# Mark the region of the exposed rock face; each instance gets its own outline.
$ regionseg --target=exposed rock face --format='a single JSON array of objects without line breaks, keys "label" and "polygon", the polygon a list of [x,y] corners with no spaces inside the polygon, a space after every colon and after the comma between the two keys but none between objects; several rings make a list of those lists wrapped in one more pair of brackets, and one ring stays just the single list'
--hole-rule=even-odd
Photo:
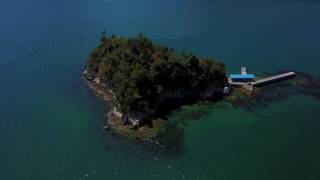
[{"label": "exposed rock face", "polygon": [[123,118],[123,114],[121,112],[117,111],[117,110],[115,106],[111,112],[111,114],[112,112],[114,116],[118,118]]},{"label": "exposed rock face", "polygon": [[[100,82],[101,81],[97,78],[94,78],[90,76],[87,72],[88,71],[84,71],[82,74],[83,80],[84,78],[87,82],[90,88],[94,90],[94,91],[98,96],[103,97],[103,99],[111,103],[112,103],[113,99],[115,98],[112,91],[106,88],[106,85]],[[122,122],[122,124],[127,126],[131,126],[131,129],[134,129],[140,126],[142,120],[137,117],[133,117],[128,115],[128,114],[121,113],[114,105],[112,109],[107,115],[109,120],[114,119],[112,120],[117,120],[118,122]],[[109,121],[106,123],[114,123],[110,121]]]},{"label": "exposed rock face", "polygon": [[94,80],[95,83],[100,84],[100,78],[98,77],[97,76]]}]

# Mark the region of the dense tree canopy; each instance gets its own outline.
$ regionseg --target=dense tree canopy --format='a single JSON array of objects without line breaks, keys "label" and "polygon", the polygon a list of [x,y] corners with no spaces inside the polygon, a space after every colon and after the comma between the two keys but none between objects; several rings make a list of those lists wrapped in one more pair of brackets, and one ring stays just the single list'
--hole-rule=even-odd
[{"label": "dense tree canopy", "polygon": [[169,102],[180,101],[184,98],[194,98],[201,99],[204,91],[219,89],[225,85],[226,79],[224,65],[221,63],[211,59],[198,58],[191,54],[183,53],[179,54],[165,46],[156,45],[149,39],[140,34],[138,37],[129,39],[115,36],[107,37],[103,32],[100,45],[92,51],[88,61],[87,71],[91,77],[100,79],[100,82],[104,84],[115,93],[115,104],[119,110],[131,116],[138,117],[143,120],[155,113]]}]

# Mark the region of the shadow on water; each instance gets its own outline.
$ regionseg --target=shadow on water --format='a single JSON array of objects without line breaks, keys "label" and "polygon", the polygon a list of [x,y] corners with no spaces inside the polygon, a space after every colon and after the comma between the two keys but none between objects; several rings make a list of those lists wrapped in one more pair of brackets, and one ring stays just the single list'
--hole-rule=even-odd
[{"label": "shadow on water", "polygon": [[[117,154],[128,154],[132,153],[131,157],[136,156],[137,158],[141,158],[152,155],[152,157],[161,158],[167,158],[172,159],[179,158],[183,154],[184,148],[184,132],[182,128],[179,123],[166,120],[163,125],[157,136],[147,141],[136,139],[131,139],[122,135],[120,135],[111,131],[105,131],[101,129],[104,125],[105,117],[104,115],[105,111],[109,111],[111,108],[110,104],[104,101],[102,97],[96,95],[86,84],[80,77],[70,83],[71,85],[63,93],[72,99],[75,103],[84,104],[88,107],[92,118],[95,119],[89,124],[92,124],[92,128],[94,128],[101,132],[101,147],[107,151],[111,151]],[[99,123],[98,125],[95,123]]]},{"label": "shadow on water", "polygon": [[[213,108],[226,108],[226,103],[208,102],[199,102],[193,105],[187,105],[175,110],[175,113],[168,115],[168,120],[164,120],[163,124],[161,129],[156,136],[151,139],[146,141],[142,140],[129,138],[118,134],[111,131],[103,131],[102,140],[103,147],[107,151],[111,151],[118,154],[125,154],[130,153],[138,158],[146,158],[152,155],[151,160],[153,156],[154,157],[170,160],[177,159],[181,159],[186,149],[185,144],[185,127],[188,126],[188,121],[202,121],[207,120],[207,115],[211,112]],[[175,114],[179,114],[176,116]]]},{"label": "shadow on water", "polygon": [[199,102],[197,103],[192,105],[184,106],[181,108],[177,110],[177,111],[179,115],[174,117],[175,121],[181,124],[182,125],[187,126],[188,124],[187,122],[193,120],[191,121],[196,121],[200,120],[202,121],[207,119],[208,114],[212,112],[213,109],[219,109],[219,108],[223,109],[227,108],[227,104],[226,103],[210,102]]},{"label": "shadow on water", "polygon": [[162,129],[160,131],[157,136],[149,140],[132,139],[118,134],[111,131],[102,131],[103,133],[102,138],[103,148],[108,151],[114,151],[115,153],[126,154],[131,153],[135,156],[141,158],[150,156],[165,159],[174,159],[182,157],[184,150],[184,131],[177,123],[165,122]]},{"label": "shadow on water", "polygon": [[[252,112],[256,112],[256,110],[267,107],[269,103],[282,101],[296,95],[304,95],[312,97],[320,101],[320,79],[312,76],[304,72],[296,72],[296,76],[294,79],[273,84],[261,87],[258,94],[252,97],[245,96],[237,97],[235,101],[232,102],[233,106],[236,107],[242,108],[248,111]],[[268,76],[289,72],[288,70],[283,70],[272,73],[266,73],[267,77]]]},{"label": "shadow on water", "polygon": [[[206,102],[200,102],[202,103],[197,103],[191,106],[183,106],[175,110],[179,112],[179,116],[175,117],[175,119],[166,121],[162,128],[156,137],[153,138],[148,141],[144,141],[136,139],[132,139],[107,131],[102,131],[101,129],[102,147],[107,151],[113,151],[118,154],[128,154],[132,153],[131,157],[144,158],[151,158],[174,159],[182,157],[185,148],[184,141],[185,136],[184,127],[188,125],[187,120],[203,120],[211,112],[213,108],[224,108],[226,103]],[[310,96],[320,100],[320,80],[310,75],[303,72],[296,72],[297,74],[295,79],[274,84],[262,87],[257,95],[253,97],[244,96],[238,97],[231,103],[235,107],[242,108],[255,114],[259,109],[267,107],[269,103],[281,101],[285,100],[295,95],[301,94]],[[94,96],[91,90],[82,85],[83,84],[77,81],[72,89],[76,96],[80,96],[84,99],[86,104],[92,104],[88,101],[95,101],[95,107],[90,107],[95,109],[98,105],[101,106],[101,103],[91,99],[99,99]],[[266,73],[267,76],[284,72],[288,72],[284,70],[272,73]],[[85,89],[84,93],[82,94],[83,89]],[[104,108],[108,108],[107,104]]]},{"label": "shadow on water", "polygon": [[[108,151],[112,151],[115,153],[122,153],[124,154],[129,152],[133,154],[133,156],[139,156],[143,158],[149,155],[163,159],[167,159],[169,160],[182,158],[184,153],[186,149],[185,144],[185,127],[188,126],[188,121],[203,121],[207,120],[207,115],[211,112],[213,108],[226,108],[226,103],[208,102],[198,102],[197,104],[191,105],[182,106],[180,109],[176,109],[174,114],[169,114],[168,117],[171,117],[167,119],[164,123],[161,129],[158,133],[156,137],[154,137],[149,141],[144,141],[137,139],[131,139],[118,134],[111,131],[105,131],[103,137],[102,135],[104,148]],[[173,115],[177,113],[177,116]]]}]

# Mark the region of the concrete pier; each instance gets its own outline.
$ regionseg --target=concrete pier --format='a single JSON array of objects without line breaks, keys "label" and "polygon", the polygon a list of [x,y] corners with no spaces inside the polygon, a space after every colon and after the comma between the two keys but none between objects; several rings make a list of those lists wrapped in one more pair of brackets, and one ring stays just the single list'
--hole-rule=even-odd
[{"label": "concrete pier", "polygon": [[282,74],[274,76],[273,76],[259,80],[251,83],[252,86],[255,87],[259,87],[269,84],[280,81],[290,79],[295,77],[296,75],[296,73],[294,72],[290,72]]},{"label": "concrete pier", "polygon": [[273,83],[289,79],[293,78],[297,75],[296,74],[295,72],[289,72],[287,73],[286,73],[269,77],[252,82],[233,82],[231,78],[228,79],[229,85],[233,87],[242,87],[246,89],[251,92],[253,92],[255,87],[259,87]]}]

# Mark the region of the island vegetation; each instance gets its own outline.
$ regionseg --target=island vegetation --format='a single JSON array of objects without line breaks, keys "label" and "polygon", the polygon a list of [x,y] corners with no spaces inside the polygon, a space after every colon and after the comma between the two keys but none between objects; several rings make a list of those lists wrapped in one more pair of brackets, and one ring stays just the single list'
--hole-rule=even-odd
[{"label": "island vegetation", "polygon": [[103,94],[107,94],[114,107],[112,113],[127,126],[138,127],[146,125],[152,126],[152,120],[161,117],[174,108],[184,104],[189,103],[206,100],[214,100],[222,97],[222,91],[227,82],[226,74],[224,64],[218,61],[213,59],[197,57],[193,54],[184,52],[178,53],[171,48],[153,43],[151,40],[141,34],[133,38],[118,37],[114,35],[108,37],[104,31],[101,38],[101,41],[98,47],[93,50],[88,59],[86,71],[83,76]]}]

